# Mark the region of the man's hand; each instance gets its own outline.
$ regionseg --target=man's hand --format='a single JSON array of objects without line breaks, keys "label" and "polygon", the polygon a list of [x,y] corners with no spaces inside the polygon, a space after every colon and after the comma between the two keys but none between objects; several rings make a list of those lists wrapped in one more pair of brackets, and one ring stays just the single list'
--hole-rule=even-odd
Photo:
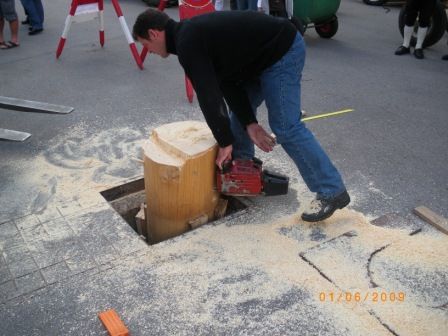
[{"label": "man's hand", "polygon": [[220,147],[218,151],[217,157],[215,162],[220,169],[222,169],[222,164],[227,161],[230,161],[232,158],[231,154],[233,149],[232,145],[231,145],[224,147]]},{"label": "man's hand", "polygon": [[253,123],[247,126],[247,132],[249,136],[253,143],[259,147],[262,151],[268,152],[272,151],[274,146],[275,146],[276,142],[275,138],[268,134],[260,125],[256,123]]}]

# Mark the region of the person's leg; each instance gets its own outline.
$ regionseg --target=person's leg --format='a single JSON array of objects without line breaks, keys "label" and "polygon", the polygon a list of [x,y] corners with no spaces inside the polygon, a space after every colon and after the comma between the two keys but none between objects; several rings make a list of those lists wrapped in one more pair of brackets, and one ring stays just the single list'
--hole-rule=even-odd
[{"label": "person's leg", "polygon": [[[3,0],[1,1],[2,11],[2,15],[4,19],[5,20],[9,22],[11,34],[9,45],[9,47],[15,47],[19,45],[18,42],[18,18],[17,14],[15,10],[15,4],[14,0]],[[3,22],[3,26],[2,31],[4,27],[4,23]],[[2,41],[4,41],[3,38],[5,37],[2,37]]]},{"label": "person's leg", "polygon": [[257,7],[258,0],[248,0],[248,9],[254,11],[258,11],[258,5]]},{"label": "person's leg", "polygon": [[402,45],[407,48],[408,48],[410,47],[410,43],[414,29],[414,26],[409,26],[405,25],[403,35],[404,35],[403,39],[403,43]]},{"label": "person's leg", "polygon": [[407,0],[407,1],[405,5],[405,25],[410,26],[414,26],[416,20],[418,15],[419,7],[419,1],[421,0]]},{"label": "person's leg", "polygon": [[426,37],[428,27],[423,27],[419,26],[417,33],[417,40],[414,51],[414,54],[417,59],[422,59],[424,58],[423,47],[423,43]]},{"label": "person's leg", "polygon": [[[233,144],[233,148],[232,155],[233,159],[252,159],[255,155],[255,150],[254,145],[252,141],[234,113],[229,110],[232,132],[235,140]],[[246,90],[254,112],[256,114],[257,109],[261,104],[263,102],[263,98],[261,94],[261,90],[259,81],[254,81],[246,85]]]},{"label": "person's leg", "polygon": [[313,135],[300,120],[301,115],[300,100],[300,81],[305,59],[305,47],[303,39],[297,34],[296,40],[287,54],[278,62],[263,72],[261,76],[262,91],[268,110],[269,122],[272,130],[277,137],[277,141],[294,161],[309,189],[317,194],[318,199],[331,199],[343,193],[346,189],[339,173]]},{"label": "person's leg", "polygon": [[254,149],[254,145],[248,136],[246,130],[242,126],[236,116],[233,112],[229,111],[232,133],[234,137],[234,141],[232,145],[233,146],[232,155],[232,159],[253,159],[255,151]]},{"label": "person's leg", "polygon": [[395,51],[395,55],[402,55],[410,53],[410,43],[414,29],[414,24],[416,20],[418,13],[418,0],[407,0],[405,7],[405,24],[403,32],[403,42],[401,46]]},{"label": "person's leg", "polygon": [[34,30],[42,30],[43,28],[41,19],[37,9],[33,0],[21,0],[23,6],[26,10],[28,14],[30,22],[30,27]]},{"label": "person's leg", "polygon": [[15,46],[18,46],[19,44],[18,32],[19,30],[19,22],[17,18],[14,20],[9,22],[10,24],[11,34],[11,38],[10,42],[14,43]]},{"label": "person's leg", "polygon": [[430,19],[434,11],[436,5],[435,0],[426,0],[424,1],[420,0],[419,5],[419,27],[417,33],[417,39],[415,48],[414,53],[415,57],[419,59],[424,59],[423,49],[423,45],[428,29],[430,23]]},{"label": "person's leg", "polygon": [[[1,13],[1,8],[0,9],[0,41],[1,45],[0,47],[1,49],[5,49],[7,48],[4,44],[5,42],[3,34],[4,26],[4,20]],[[0,5],[1,6],[1,2]]]},{"label": "person's leg", "polygon": [[39,17],[41,26],[43,27],[44,19],[44,9],[41,0],[34,0],[35,7]]},{"label": "person's leg", "polygon": [[[20,22],[24,25],[29,25],[30,23],[28,14],[26,9],[24,7],[25,16],[26,16],[25,20],[24,20]],[[23,5],[22,6],[23,8]]]},{"label": "person's leg", "polygon": [[237,10],[247,10],[248,8],[248,0],[236,0],[237,6]]}]

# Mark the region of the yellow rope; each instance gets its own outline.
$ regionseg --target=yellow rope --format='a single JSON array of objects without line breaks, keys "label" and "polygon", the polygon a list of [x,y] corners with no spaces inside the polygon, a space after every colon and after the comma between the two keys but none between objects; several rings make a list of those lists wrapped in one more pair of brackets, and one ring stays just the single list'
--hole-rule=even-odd
[{"label": "yellow rope", "polygon": [[341,114],[352,112],[355,111],[352,109],[345,109],[347,110],[342,110],[334,112],[325,113],[313,116],[302,118],[301,121],[308,121],[323,118],[334,116]]}]

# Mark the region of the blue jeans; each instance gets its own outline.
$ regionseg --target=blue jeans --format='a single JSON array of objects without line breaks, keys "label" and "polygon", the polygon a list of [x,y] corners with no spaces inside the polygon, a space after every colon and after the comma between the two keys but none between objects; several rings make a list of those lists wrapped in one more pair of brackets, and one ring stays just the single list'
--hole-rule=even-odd
[{"label": "blue jeans", "polygon": [[30,21],[30,26],[34,29],[43,29],[44,15],[44,11],[43,6],[41,0],[21,0],[21,2],[27,14]]},{"label": "blue jeans", "polygon": [[257,5],[257,0],[236,0],[237,4],[237,10],[252,10],[256,11],[258,10]]},{"label": "blue jeans", "polygon": [[[305,43],[298,33],[289,51],[275,64],[263,71],[258,81],[247,84],[246,89],[254,111],[264,100],[268,111],[268,117],[270,128],[276,136],[278,142],[292,159],[298,168],[306,184],[311,191],[317,193],[317,198],[331,198],[338,195],[346,189],[339,173],[313,135],[301,120],[301,79],[305,58]],[[234,114],[230,114],[232,131],[235,138],[233,154],[234,158],[251,159],[254,155],[254,145]]]}]

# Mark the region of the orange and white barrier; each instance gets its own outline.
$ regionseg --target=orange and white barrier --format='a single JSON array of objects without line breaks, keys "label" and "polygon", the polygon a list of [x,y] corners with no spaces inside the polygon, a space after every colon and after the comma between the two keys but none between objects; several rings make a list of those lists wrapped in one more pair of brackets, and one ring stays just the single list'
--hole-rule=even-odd
[{"label": "orange and white barrier", "polygon": [[[67,37],[68,33],[73,22],[83,22],[98,18],[100,25],[99,32],[100,44],[103,48],[105,39],[104,34],[104,0],[72,0],[69,14],[66,19],[64,29],[59,42],[56,53],[56,58],[59,58],[62,53]],[[115,11],[117,15],[122,29],[124,33],[134,58],[139,68],[143,70],[143,63],[139,55],[134,41],[128,27],[119,4],[117,0],[111,0]]]}]

